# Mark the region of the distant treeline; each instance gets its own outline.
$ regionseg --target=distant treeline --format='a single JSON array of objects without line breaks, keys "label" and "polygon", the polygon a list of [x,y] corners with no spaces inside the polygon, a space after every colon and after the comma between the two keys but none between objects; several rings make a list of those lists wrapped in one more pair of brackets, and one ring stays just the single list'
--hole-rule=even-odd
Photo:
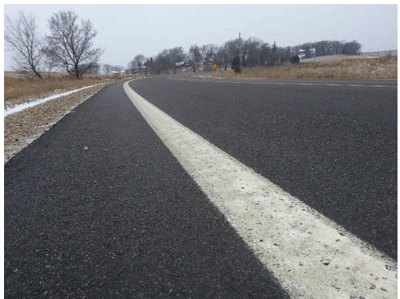
[{"label": "distant treeline", "polygon": [[315,56],[319,56],[334,55],[341,54],[352,55],[359,54],[361,49],[361,45],[356,41],[349,42],[337,41],[332,41],[324,40],[318,42],[310,43],[306,43],[293,47],[293,51],[297,52],[301,49],[305,51],[306,58],[310,58],[314,55],[310,49],[315,49]]},{"label": "distant treeline", "polygon": [[352,55],[360,53],[361,45],[356,41],[347,42],[341,41],[327,41],[327,40],[310,43],[301,44],[294,47],[278,47],[275,42],[271,45],[258,38],[252,37],[245,40],[239,38],[225,42],[220,46],[213,44],[208,44],[200,46],[196,44],[192,45],[187,53],[182,47],[177,47],[164,50],[154,57],[147,58],[142,54],[136,55],[134,59],[128,64],[127,71],[132,73],[143,72],[149,72],[158,74],[175,70],[182,67],[190,67],[195,71],[200,67],[206,70],[211,70],[215,63],[220,70],[225,70],[231,65],[235,58],[239,58],[241,52],[242,64],[243,67],[268,66],[280,65],[292,62],[297,62],[299,53],[305,54],[305,58],[320,56],[339,54],[343,54]]}]

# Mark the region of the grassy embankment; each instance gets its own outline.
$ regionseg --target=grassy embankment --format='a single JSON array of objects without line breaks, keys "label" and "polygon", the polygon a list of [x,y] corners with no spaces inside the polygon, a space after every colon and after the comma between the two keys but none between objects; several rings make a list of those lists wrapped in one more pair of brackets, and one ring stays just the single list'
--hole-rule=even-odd
[{"label": "grassy embankment", "polygon": [[5,72],[4,85],[4,106],[10,106],[22,103],[34,99],[41,98],[75,89],[102,83],[113,83],[125,79],[139,76],[137,75],[133,75],[122,77],[99,75],[86,75],[83,79],[79,80],[67,75],[53,75],[50,80],[48,79],[41,80],[41,79],[26,77],[18,77],[16,73],[10,72]]},{"label": "grassy embankment", "polygon": [[397,56],[394,57],[367,58],[342,60],[319,62],[312,62],[296,64],[292,64],[270,67],[245,68],[241,74],[236,74],[232,72],[217,71],[210,74],[215,77],[236,78],[279,79],[339,79],[343,80],[356,79],[397,79]]}]

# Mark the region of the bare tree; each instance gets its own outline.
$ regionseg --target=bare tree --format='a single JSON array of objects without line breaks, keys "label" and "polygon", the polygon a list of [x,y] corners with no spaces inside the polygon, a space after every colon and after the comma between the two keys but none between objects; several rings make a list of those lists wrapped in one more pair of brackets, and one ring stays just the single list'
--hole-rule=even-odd
[{"label": "bare tree", "polygon": [[57,68],[57,64],[53,60],[48,58],[49,56],[49,54],[47,52],[48,49],[45,47],[41,49],[44,56],[43,63],[43,67],[44,69],[47,73],[47,77],[50,81],[51,77],[52,71]]},{"label": "bare tree", "polygon": [[85,73],[92,69],[94,65],[98,64],[99,59],[104,51],[99,48],[93,48],[93,40],[97,33],[90,20],[82,20],[80,26],[78,23],[78,16],[75,12],[69,11],[61,11],[54,14],[49,21],[49,28],[51,32],[51,36],[46,36],[48,47],[49,58],[56,62],[58,66],[63,68],[70,74],[78,78],[79,79]]},{"label": "bare tree", "polygon": [[270,59],[271,52],[272,50],[268,43],[263,43],[260,48],[260,65],[263,66],[268,65],[268,62]]},{"label": "bare tree", "polygon": [[214,62],[215,56],[218,50],[218,46],[215,44],[205,44],[207,45],[203,45],[200,49],[201,55],[202,53],[203,63],[206,64],[210,64]]},{"label": "bare tree", "polygon": [[111,66],[111,71],[118,72],[118,73],[122,72],[124,68],[122,66],[118,65],[113,65],[115,66]]},{"label": "bare tree", "polygon": [[146,60],[145,56],[141,54],[137,55],[136,55],[133,61],[136,63],[137,67],[138,68],[140,73],[141,73],[141,68],[143,65],[143,64]]},{"label": "bare tree", "polygon": [[221,72],[222,68],[226,71],[230,62],[229,55],[229,54],[226,48],[224,47],[220,47],[216,55],[216,61]]},{"label": "bare tree", "polygon": [[103,70],[107,75],[111,73],[112,69],[112,65],[108,64],[104,64],[102,68]]},{"label": "bare tree", "polygon": [[186,55],[182,47],[174,47],[176,48],[167,49],[158,54],[154,60],[151,67],[158,75],[162,72],[167,73],[171,71],[175,71],[176,69],[176,63],[180,62],[185,61]]},{"label": "bare tree", "polygon": [[239,57],[239,52],[240,54],[239,48],[239,44],[240,42],[238,37],[237,39],[228,41],[224,44],[224,48],[226,49],[229,54],[229,55],[231,62],[234,58],[235,57]]},{"label": "bare tree", "polygon": [[198,66],[202,59],[202,56],[200,51],[200,47],[195,44],[191,46],[189,50],[189,55],[192,65],[193,72],[196,72]]},{"label": "bare tree", "polygon": [[355,40],[354,41],[346,43],[343,46],[342,53],[344,54],[348,54],[352,55],[359,54],[361,49],[361,45]]},{"label": "bare tree", "polygon": [[41,62],[44,54],[41,50],[42,46],[41,39],[37,30],[35,19],[33,15],[26,16],[23,12],[19,12],[19,17],[13,21],[7,15],[5,19],[5,30],[4,37],[10,49],[14,52],[15,56],[13,57],[18,69],[34,73],[38,78],[43,79],[42,75],[40,73]]},{"label": "bare tree", "polygon": [[101,65],[97,63],[96,64],[92,64],[88,71],[87,70],[87,74],[90,74],[95,75],[99,73],[101,68]]},{"label": "bare tree", "polygon": [[251,37],[246,40],[245,40],[243,48],[243,55],[245,58],[245,62],[248,67],[260,66],[260,52],[263,42],[260,38]]},{"label": "bare tree", "polygon": [[135,73],[135,69],[137,69],[137,62],[134,60],[133,60],[129,62],[127,68],[128,71],[133,74]]}]

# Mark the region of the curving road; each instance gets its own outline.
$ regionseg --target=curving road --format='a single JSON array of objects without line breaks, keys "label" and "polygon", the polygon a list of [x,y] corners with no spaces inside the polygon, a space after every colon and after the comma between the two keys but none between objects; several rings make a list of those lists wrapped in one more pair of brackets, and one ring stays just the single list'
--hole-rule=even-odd
[{"label": "curving road", "polygon": [[[5,298],[287,298],[297,293],[302,294],[302,286],[283,284],[279,273],[268,267],[230,221],[186,170],[183,164],[155,133],[125,93],[123,85],[119,83],[105,88],[82,104],[5,165],[4,218]],[[397,265],[397,81],[334,81],[230,80],[188,77],[136,79],[128,84],[132,89],[181,124],[299,200],[363,242],[372,245],[384,259],[389,276]],[[371,272],[375,284],[365,287],[376,298],[396,298],[398,292],[385,286],[387,278]],[[339,284],[331,286],[333,292],[341,292],[343,287]],[[333,262],[324,260],[321,269]],[[274,243],[270,240],[258,240],[264,244]],[[295,264],[292,269],[308,266]]]}]

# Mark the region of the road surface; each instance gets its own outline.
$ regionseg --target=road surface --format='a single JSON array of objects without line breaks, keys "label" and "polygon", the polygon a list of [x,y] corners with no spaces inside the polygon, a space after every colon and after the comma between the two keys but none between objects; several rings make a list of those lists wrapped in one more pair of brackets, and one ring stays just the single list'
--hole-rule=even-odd
[{"label": "road surface", "polygon": [[[13,298],[286,298],[303,292],[302,287],[288,281],[282,282],[283,275],[267,262],[273,253],[257,252],[227,215],[215,202],[176,155],[132,103],[121,83],[106,88],[79,106],[41,137],[5,165],[5,297]],[[389,275],[393,274],[397,258],[397,84],[392,81],[353,82],[313,81],[263,81],[186,78],[153,78],[133,81],[128,84],[134,91],[231,158],[277,186],[341,228],[346,234],[372,246],[372,251],[382,256]],[[386,278],[370,272],[375,282],[365,288],[380,298],[396,298],[396,291],[387,287]],[[330,292],[342,292],[342,285],[332,285]],[[258,241],[273,247],[278,245],[267,239]],[[292,271],[308,266],[295,264]],[[323,261],[322,269],[333,262]]]}]

